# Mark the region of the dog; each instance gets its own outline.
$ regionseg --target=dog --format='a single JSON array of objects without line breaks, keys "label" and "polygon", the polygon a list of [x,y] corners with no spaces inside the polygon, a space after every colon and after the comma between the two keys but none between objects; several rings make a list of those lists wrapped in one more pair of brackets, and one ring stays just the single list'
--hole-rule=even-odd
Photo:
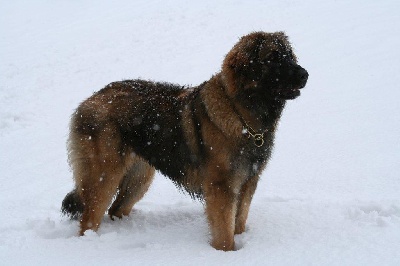
[{"label": "dog", "polygon": [[72,116],[68,144],[68,156],[76,187],[67,194],[62,204],[62,212],[80,221],[80,236],[87,230],[97,230],[106,211],[112,219],[129,215],[134,204],[140,200],[149,188],[156,170],[168,177],[180,188],[194,198],[203,200],[211,234],[211,245],[218,250],[230,251],[235,249],[234,235],[244,233],[251,201],[261,174],[271,155],[276,129],[286,102],[299,96],[308,79],[308,72],[299,65],[286,35],[282,32],[269,33],[253,32],[241,38],[224,59],[220,72],[214,75],[207,81],[195,87],[184,87],[170,83],[141,80],[126,80],[111,83],[81,103]]}]

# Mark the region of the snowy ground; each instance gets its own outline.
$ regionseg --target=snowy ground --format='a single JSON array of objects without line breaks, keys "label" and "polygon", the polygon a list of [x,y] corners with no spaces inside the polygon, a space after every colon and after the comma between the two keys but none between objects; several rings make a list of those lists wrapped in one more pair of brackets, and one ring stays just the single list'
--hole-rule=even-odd
[{"label": "snowy ground", "polygon": [[[0,265],[85,265],[89,264],[198,265],[400,265],[400,74],[400,36],[400,1],[291,1],[287,0],[209,1],[98,1],[0,0],[0,188]],[[301,97],[287,105],[278,131],[274,155],[260,182],[249,216],[247,231],[236,238],[239,251],[222,253],[208,246],[209,235],[201,204],[180,193],[168,180],[158,175],[150,191],[136,207],[130,218],[112,222],[106,216],[99,232],[77,237],[78,224],[60,216],[59,210],[62,199],[73,185],[67,164],[65,147],[69,116],[81,101],[109,82],[129,78],[141,78],[197,85],[219,70],[223,58],[240,36],[255,30],[273,31],[285,30],[290,37],[301,63],[310,73],[309,81]]]}]

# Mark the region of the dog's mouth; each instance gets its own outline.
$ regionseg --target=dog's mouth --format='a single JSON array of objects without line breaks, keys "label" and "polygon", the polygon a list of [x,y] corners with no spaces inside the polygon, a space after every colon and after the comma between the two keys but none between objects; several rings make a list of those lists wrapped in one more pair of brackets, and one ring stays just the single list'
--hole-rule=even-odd
[{"label": "dog's mouth", "polygon": [[278,86],[274,89],[273,93],[277,99],[290,100],[291,100],[296,98],[301,95],[300,90],[305,87],[306,84],[308,79],[308,72],[304,69],[301,67],[297,65],[295,68],[288,71],[287,82],[283,82],[281,83],[277,81],[282,80],[278,78],[275,80],[279,83],[275,84]]},{"label": "dog's mouth", "polygon": [[288,89],[277,89],[276,92],[276,98],[287,100],[292,100],[300,96],[300,89],[303,87],[299,86],[301,87],[297,87]]}]

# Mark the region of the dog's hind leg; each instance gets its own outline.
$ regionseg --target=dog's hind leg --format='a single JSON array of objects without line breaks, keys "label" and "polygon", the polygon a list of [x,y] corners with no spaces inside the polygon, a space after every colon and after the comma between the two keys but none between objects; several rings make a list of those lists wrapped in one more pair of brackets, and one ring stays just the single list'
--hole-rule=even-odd
[{"label": "dog's hind leg", "polygon": [[99,227],[102,219],[111,201],[117,190],[118,182],[122,177],[118,174],[107,172],[102,173],[98,172],[98,181],[92,181],[90,184],[86,183],[82,184],[81,188],[81,192],[84,206],[84,210],[80,222],[80,235],[83,235],[85,231],[90,229],[96,231]]},{"label": "dog's hind leg", "polygon": [[83,181],[77,189],[80,191],[84,208],[80,224],[80,235],[83,235],[85,231],[91,229],[95,231],[97,230],[106,211],[113,198],[124,175],[124,167],[117,163],[115,159],[111,158],[109,154],[105,157],[104,157],[95,164],[91,165],[91,169],[88,171],[89,175],[83,178]]},{"label": "dog's hind leg", "polygon": [[104,127],[101,131],[92,136],[88,136],[79,132],[71,132],[70,137],[69,146],[71,166],[72,166],[76,185],[76,191],[80,198],[83,206],[83,210],[80,222],[80,235],[83,235],[85,231],[91,229],[95,231],[97,230],[105,213],[113,198],[122,179],[126,172],[126,162],[118,148],[120,145],[120,139],[113,127],[109,125]]},{"label": "dog's hind leg", "polygon": [[127,216],[129,215],[134,204],[138,202],[146,193],[153,180],[155,169],[146,162],[139,157],[135,156],[133,160],[133,165],[129,169],[125,175],[118,188],[118,193],[116,198],[108,212],[108,213],[112,220],[114,216],[120,218],[123,216]]}]

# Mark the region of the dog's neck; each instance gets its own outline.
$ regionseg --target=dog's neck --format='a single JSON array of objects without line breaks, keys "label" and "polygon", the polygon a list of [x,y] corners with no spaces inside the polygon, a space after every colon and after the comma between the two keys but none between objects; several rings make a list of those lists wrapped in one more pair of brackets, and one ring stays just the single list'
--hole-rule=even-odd
[{"label": "dog's neck", "polygon": [[[226,77],[220,73],[219,80],[219,84],[223,89],[225,91],[225,95],[228,99],[241,120],[243,124],[246,124],[253,128],[257,131],[261,132],[267,130],[272,127],[274,127],[275,121],[279,120],[280,117],[285,105],[286,101],[281,99],[275,98],[271,98],[265,95],[259,95],[255,98],[251,98],[246,94],[250,93],[246,90],[229,89],[228,86],[233,86],[233,84],[226,82]],[[229,95],[229,91],[235,91],[235,95]],[[242,96],[239,92],[243,92]]]},{"label": "dog's neck", "polygon": [[211,121],[223,132],[230,137],[235,136],[241,138],[244,136],[249,136],[254,138],[258,137],[262,138],[264,133],[269,132],[274,132],[283,109],[284,105],[284,101],[276,100],[271,100],[271,102],[265,103],[262,111],[260,110],[261,106],[256,107],[247,106],[229,96],[226,91],[225,84],[219,75],[215,75],[201,91],[201,97]]},{"label": "dog's neck", "polygon": [[245,106],[241,105],[242,101],[234,101],[233,99],[229,99],[232,105],[235,112],[241,121],[243,125],[243,132],[248,138],[253,140],[255,146],[260,147],[264,146],[264,140],[265,134],[269,133],[273,134],[275,131],[285,103],[278,100],[269,102],[263,106],[250,106],[252,105]]}]

